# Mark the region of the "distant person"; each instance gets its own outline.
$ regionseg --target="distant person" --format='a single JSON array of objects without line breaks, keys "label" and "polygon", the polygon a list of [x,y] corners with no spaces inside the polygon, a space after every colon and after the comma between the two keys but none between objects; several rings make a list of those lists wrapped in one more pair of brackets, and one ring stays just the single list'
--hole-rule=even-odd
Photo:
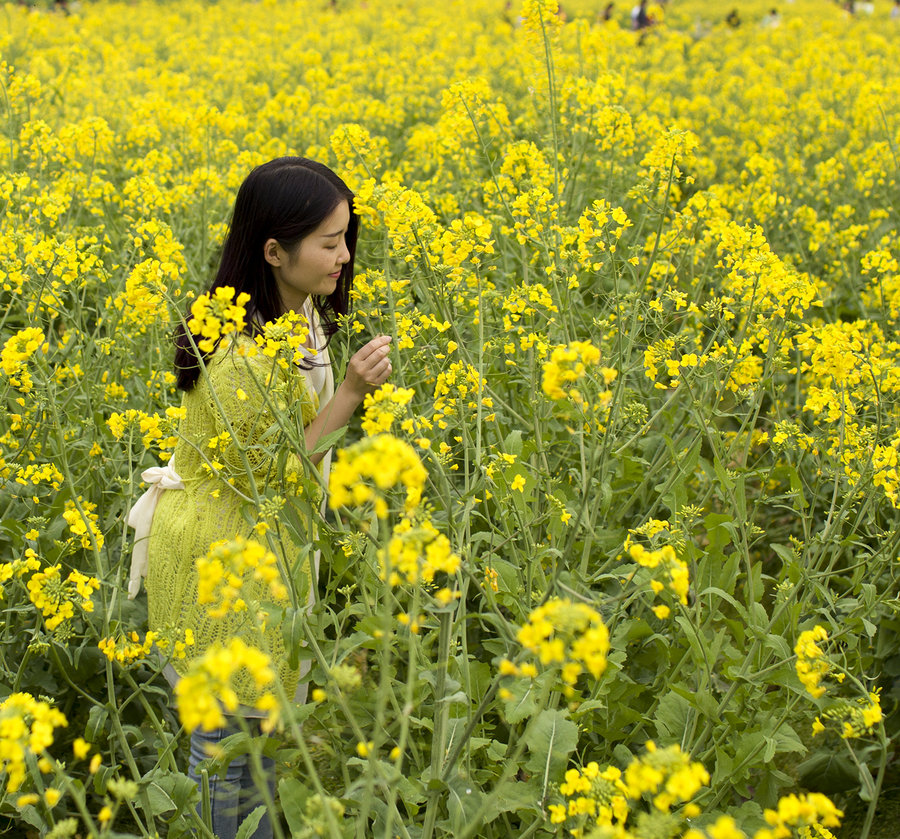
[{"label": "distant person", "polygon": [[900,0],[894,0],[894,6],[891,11],[891,19],[895,21],[900,22]]},{"label": "distant person", "polygon": [[632,9],[631,16],[631,26],[632,30],[637,31],[643,30],[649,28],[652,24],[652,19],[647,11],[647,4],[646,0],[640,0],[639,4]]},{"label": "distant person", "polygon": [[[608,2],[604,10],[601,14],[601,18],[602,22],[609,22],[612,18],[614,7],[614,2]],[[896,1],[900,4],[900,0]]]},{"label": "distant person", "polygon": [[779,27],[781,22],[780,16],[777,8],[772,8],[767,15],[763,18],[762,25],[765,28],[769,28],[773,29]]},{"label": "distant person", "polygon": [[513,29],[518,28],[521,24],[521,17],[516,16],[513,11],[513,7],[512,0],[507,0],[504,5],[503,14],[503,20],[510,25]]},{"label": "distant person", "polygon": [[741,24],[741,19],[739,13],[737,9],[733,9],[728,15],[725,20],[727,25],[733,28],[738,28]]}]

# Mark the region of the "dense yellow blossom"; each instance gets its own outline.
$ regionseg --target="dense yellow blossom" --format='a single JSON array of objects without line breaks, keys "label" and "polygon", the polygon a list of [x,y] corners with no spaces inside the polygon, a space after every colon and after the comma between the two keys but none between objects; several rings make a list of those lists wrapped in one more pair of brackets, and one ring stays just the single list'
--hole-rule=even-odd
[{"label": "dense yellow blossom", "polygon": [[97,505],[83,499],[79,496],[77,505],[73,500],[67,501],[62,515],[68,524],[70,530],[74,536],[78,537],[82,546],[88,549],[96,548],[98,550],[104,546],[104,537],[98,523],[98,517],[95,512]]},{"label": "dense yellow blossom", "polygon": [[94,606],[91,596],[101,586],[97,579],[87,576],[76,570],[71,571],[63,580],[61,565],[58,564],[32,574],[27,584],[29,598],[45,617],[47,628],[52,631],[65,621],[75,617],[75,606],[86,612],[93,612]]},{"label": "dense yellow blossom", "polygon": [[26,762],[29,755],[39,757],[52,745],[54,737],[53,729],[68,725],[65,716],[57,709],[46,702],[38,700],[27,693],[13,693],[0,703],[0,767],[7,773],[6,788],[8,792],[14,792],[20,788],[28,771]]},{"label": "dense yellow blossom", "polygon": [[35,327],[27,327],[6,340],[0,353],[0,367],[12,386],[26,393],[33,389],[33,381],[27,366],[28,361],[39,351],[46,354],[49,348],[42,330]]},{"label": "dense yellow blossom", "polygon": [[405,414],[404,408],[409,404],[415,395],[415,391],[411,388],[398,387],[391,383],[386,383],[373,393],[366,395],[363,405],[364,412],[362,427],[367,434],[372,435],[391,431],[394,420]]},{"label": "dense yellow blossom", "polygon": [[235,289],[226,286],[217,288],[210,294],[200,294],[190,306],[191,317],[187,323],[187,328],[196,338],[198,348],[205,353],[211,353],[215,348],[222,337],[240,333],[244,330],[246,310],[244,306],[251,296],[245,292],[235,296]]},{"label": "dense yellow blossom", "polygon": [[823,677],[831,671],[831,665],[817,642],[828,641],[828,635],[825,628],[817,625],[814,629],[803,631],[800,635],[794,649],[797,658],[795,666],[798,677],[812,696],[817,698],[823,695],[826,689],[820,683]]},{"label": "dense yellow blossom", "polygon": [[330,476],[329,503],[332,509],[344,506],[358,506],[373,500],[376,512],[381,519],[387,516],[389,507],[385,497],[391,490],[400,489],[405,491],[404,510],[411,511],[420,503],[427,473],[419,457],[410,445],[388,434],[381,434],[364,439],[348,448],[338,451]]},{"label": "dense yellow blossom", "polygon": [[600,678],[606,669],[609,646],[609,633],[599,613],[587,604],[556,598],[531,611],[527,621],[518,631],[517,638],[524,648],[536,656],[543,666],[559,668],[566,692],[571,693],[579,676],[585,671],[595,679]]},{"label": "dense yellow blossom", "polygon": [[273,600],[284,600],[287,596],[287,590],[282,580],[277,560],[274,554],[255,540],[236,539],[213,544],[205,557],[199,557],[196,561],[198,577],[198,604],[212,604],[208,614],[212,617],[221,618],[231,613],[247,609],[247,604],[240,595],[245,580],[253,579],[265,584]]},{"label": "dense yellow blossom", "polygon": [[689,577],[689,571],[687,565],[677,557],[674,548],[670,545],[665,545],[657,550],[648,550],[639,544],[634,544],[629,549],[629,556],[640,565],[660,572],[662,580],[654,576],[651,585],[655,592],[661,591],[664,585],[674,593],[682,605],[686,605],[690,582]]},{"label": "dense yellow blossom", "polygon": [[[784,645],[762,643],[759,626],[796,640],[797,673],[813,697],[802,724],[864,755],[856,739],[885,737],[879,694],[864,695],[863,642],[842,648],[840,662],[861,696],[821,692],[843,673],[819,629],[799,634],[796,615],[828,614],[854,628],[888,614],[897,586],[887,553],[900,500],[900,279],[895,206],[900,54],[884,1],[853,17],[820,0],[783,3],[781,26],[762,26],[763,0],[741,3],[742,27],[724,27],[718,5],[695,0],[650,4],[654,27],[631,33],[625,3],[605,23],[589,0],[440,3],[337,0],[266,2],[174,0],[166,4],[71,3],[71,16],[10,4],[0,43],[6,165],[0,172],[0,373],[6,418],[0,430],[0,475],[4,480],[4,660],[40,668],[45,626],[59,643],[96,649],[95,625],[109,625],[101,650],[118,663],[141,662],[154,645],[175,657],[190,639],[145,636],[115,589],[122,570],[123,505],[146,453],[169,459],[179,419],[171,365],[171,333],[190,304],[189,327],[204,352],[250,326],[246,350],[292,372],[309,326],[291,314],[271,324],[247,323],[245,299],[229,288],[196,298],[214,272],[237,187],[254,166],[282,154],[308,155],[333,167],[354,190],[361,223],[350,314],[328,345],[338,377],[355,348],[377,332],[394,336],[392,381],[365,401],[360,444],[354,418],[332,473],[332,515],[310,531],[310,551],[336,546],[324,586],[358,626],[350,635],[327,633],[326,660],[378,646],[388,656],[400,637],[413,664],[437,648],[429,609],[465,597],[450,639],[448,677],[458,683],[434,697],[453,725],[424,730],[436,743],[423,749],[413,728],[397,757],[410,784],[421,784],[430,755],[460,757],[475,786],[517,724],[495,726],[498,709],[478,668],[501,655],[499,691],[525,691],[521,714],[546,684],[570,694],[550,701],[578,727],[579,769],[517,783],[561,830],[597,835],[741,839],[741,823],[690,809],[703,772],[663,746],[618,769],[601,767],[614,747],[633,749],[645,726],[697,690],[691,722],[672,738],[729,759],[785,716]],[[265,682],[263,660],[238,649],[187,677],[181,704],[190,725],[220,721],[230,667],[243,656]],[[274,575],[269,554],[243,548],[206,564],[203,596],[220,609],[241,607],[241,573]],[[717,777],[711,796],[725,809],[769,779],[760,751]],[[810,829],[826,835],[827,809],[784,798],[762,839]],[[364,727],[342,732],[346,775],[356,782],[356,743],[376,784],[383,766]],[[436,791],[397,831],[419,832],[422,814],[454,817]],[[234,442],[218,427],[193,444],[212,462]],[[368,712],[366,657],[346,664],[356,675],[354,703]],[[46,795],[24,789],[18,806],[53,806],[58,777]],[[287,507],[264,534],[277,540],[297,522]],[[272,387],[271,407],[291,413],[297,393]],[[625,543],[628,572],[615,550],[630,527],[643,546]],[[781,768],[784,729],[765,732]],[[341,725],[337,701],[316,708],[330,724]],[[571,695],[577,682],[592,689],[583,713]],[[387,727],[425,719],[418,710],[393,715]],[[95,818],[107,826],[120,806],[110,799]],[[461,720],[478,726],[458,753]],[[87,568],[103,578],[103,610]],[[69,620],[98,600],[92,621]]]},{"label": "dense yellow blossom", "polygon": [[110,661],[116,661],[124,666],[146,658],[155,646],[172,658],[185,658],[186,648],[194,644],[193,630],[188,628],[174,637],[154,631],[148,631],[142,640],[137,632],[124,633],[118,636],[100,639],[98,647]]},{"label": "dense yellow blossom", "polygon": [[826,828],[840,826],[840,820],[843,814],[826,796],[818,793],[811,793],[804,795],[788,795],[779,800],[777,810],[766,809],[765,818],[770,827],[759,831],[755,834],[754,839],[786,839],[793,835],[793,828],[811,827],[820,825]]},{"label": "dense yellow blossom", "polygon": [[430,521],[415,522],[405,518],[395,527],[386,548],[380,549],[378,553],[382,577],[394,586],[403,581],[412,584],[420,582],[431,583],[437,573],[455,574],[460,567],[460,557],[453,552],[448,538],[439,532]]},{"label": "dense yellow blossom", "polygon": [[273,723],[277,717],[276,712],[277,703],[271,691],[275,677],[269,657],[262,651],[248,646],[240,639],[233,637],[226,646],[214,645],[201,656],[192,662],[188,672],[178,683],[175,690],[179,714],[186,730],[191,731],[198,727],[208,731],[226,725],[225,711],[232,713],[238,709],[238,698],[231,685],[232,675],[244,669],[248,671],[259,694],[255,707],[268,713],[268,723]]}]

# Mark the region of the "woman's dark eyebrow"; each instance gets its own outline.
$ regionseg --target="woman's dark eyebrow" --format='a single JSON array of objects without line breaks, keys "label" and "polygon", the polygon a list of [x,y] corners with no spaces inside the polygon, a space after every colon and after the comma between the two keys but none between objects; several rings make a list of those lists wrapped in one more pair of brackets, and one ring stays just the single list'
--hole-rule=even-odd
[{"label": "woman's dark eyebrow", "polygon": [[347,231],[341,230],[334,233],[328,234],[322,234],[322,238],[332,238],[337,237],[342,235]]}]

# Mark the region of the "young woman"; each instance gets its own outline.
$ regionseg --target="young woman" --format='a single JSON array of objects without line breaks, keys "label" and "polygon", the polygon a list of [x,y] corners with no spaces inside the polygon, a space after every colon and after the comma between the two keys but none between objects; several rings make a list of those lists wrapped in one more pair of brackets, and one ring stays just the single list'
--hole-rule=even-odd
[{"label": "young woman", "polygon": [[[244,334],[222,338],[210,353],[201,352],[183,327],[176,335],[175,368],[185,410],[166,488],[151,515],[146,583],[151,630],[192,630],[195,641],[188,658],[174,663],[172,681],[185,673],[191,660],[214,644],[238,637],[259,648],[261,637],[288,695],[305,702],[305,684],[298,689],[299,673],[289,667],[279,626],[263,632],[248,610],[211,619],[208,605],[198,604],[197,558],[206,556],[211,544],[225,539],[250,538],[261,521],[278,531],[282,565],[307,584],[306,598],[311,603],[318,563],[302,559],[309,553],[279,526],[276,512],[263,515],[247,499],[253,484],[288,499],[298,488],[284,477],[304,469],[296,454],[285,455],[271,408],[276,398],[303,428],[307,452],[315,452],[320,439],[345,425],[364,398],[390,376],[389,337],[376,336],[350,358],[344,379],[335,391],[327,343],[338,328],[338,318],[348,312],[358,228],[352,194],[339,177],[322,164],[302,158],[284,156],[253,169],[239,189],[220,265],[209,292],[226,287],[247,295]],[[213,828],[219,839],[232,838],[244,817],[261,802],[246,799],[255,786],[246,757],[233,761],[225,777],[210,778]],[[290,311],[306,316],[309,326],[301,364],[282,369],[263,353],[252,355],[255,337],[265,324]],[[206,733],[199,729],[192,734],[190,773],[197,780],[196,765],[209,755],[209,746],[236,730],[233,726]],[[235,689],[252,725],[254,689],[250,678]],[[246,581],[240,593],[245,600],[271,600],[262,583]],[[327,487],[328,457],[320,453],[309,456],[321,471]],[[271,837],[271,825],[265,817],[254,838]],[[264,766],[271,792],[275,773],[270,762]]]}]

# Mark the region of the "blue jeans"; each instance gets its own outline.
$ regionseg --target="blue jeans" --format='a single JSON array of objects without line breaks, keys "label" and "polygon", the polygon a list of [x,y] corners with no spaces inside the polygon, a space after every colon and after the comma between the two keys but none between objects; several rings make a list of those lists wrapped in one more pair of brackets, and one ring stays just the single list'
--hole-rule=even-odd
[{"label": "blue jeans", "polygon": [[[251,754],[239,754],[226,767],[224,775],[209,775],[211,826],[218,839],[234,839],[241,823],[258,806],[265,805],[266,800],[253,779]],[[200,762],[210,757],[208,746],[216,746],[225,738],[242,730],[238,722],[231,722],[228,726],[207,732],[197,729],[192,733],[190,742],[189,775],[203,791],[197,767]],[[261,759],[264,781],[268,788],[270,800],[274,801],[275,779],[274,760],[262,755]],[[270,815],[267,811],[250,839],[271,839],[273,832]],[[245,719],[251,737],[260,735],[259,720]],[[197,810],[202,815],[202,801]]]}]

